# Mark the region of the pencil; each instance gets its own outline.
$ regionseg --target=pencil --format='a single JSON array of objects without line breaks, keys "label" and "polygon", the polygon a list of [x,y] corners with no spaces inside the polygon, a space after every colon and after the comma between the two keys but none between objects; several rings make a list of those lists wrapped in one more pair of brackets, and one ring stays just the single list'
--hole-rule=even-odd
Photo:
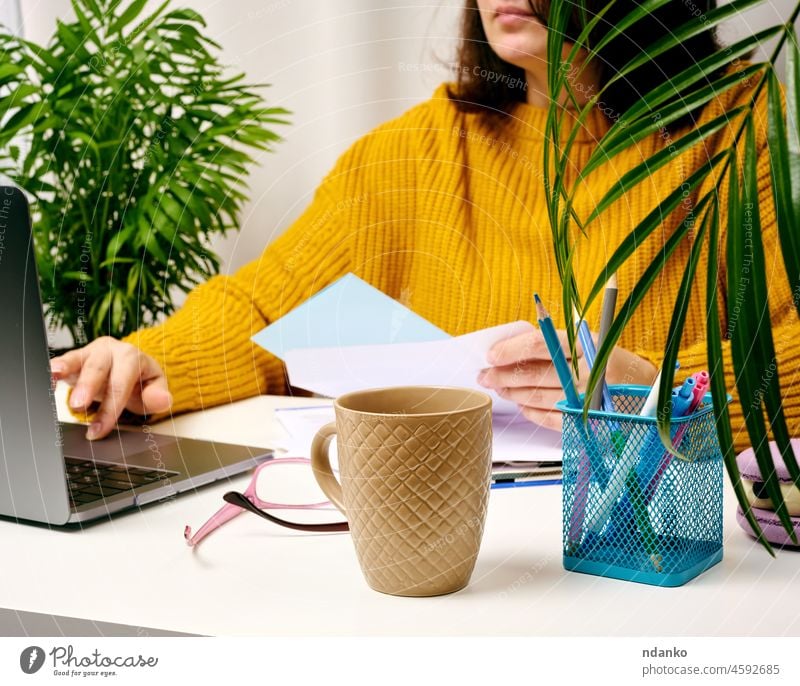
[{"label": "pencil", "polygon": [[544,307],[538,294],[534,294],[539,326],[566,397],[568,406],[580,407],[581,403],[576,390],[572,373],[560,343],[552,320]]},{"label": "pencil", "polygon": [[[589,494],[592,473],[605,484],[607,477],[602,458],[593,461],[591,452],[587,454],[586,449],[592,450],[585,429],[582,425],[580,430],[584,438],[584,447],[577,466],[577,480],[573,505],[571,511],[566,554],[574,555],[580,545],[582,531]],[[538,320],[547,347],[565,394],[568,405],[577,408],[582,405],[574,384],[572,373],[560,343],[552,320],[544,307],[538,294],[534,294]]]},{"label": "pencil", "polygon": [[[616,273],[613,273],[606,285],[601,313],[601,317],[600,326],[598,334],[598,348],[601,347],[609,331],[614,318],[618,290]],[[603,400],[604,392],[608,390],[605,380],[605,375],[606,367],[604,366],[600,373],[599,380],[590,402],[590,409],[598,410],[603,408]],[[607,407],[603,409],[613,411],[613,407]]]}]

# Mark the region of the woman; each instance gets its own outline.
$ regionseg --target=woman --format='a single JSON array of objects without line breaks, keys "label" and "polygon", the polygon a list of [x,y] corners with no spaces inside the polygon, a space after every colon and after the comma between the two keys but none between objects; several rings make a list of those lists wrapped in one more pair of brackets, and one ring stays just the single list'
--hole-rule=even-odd
[{"label": "woman", "polygon": [[[517,319],[534,320],[532,293],[537,290],[559,326],[565,327],[542,182],[541,165],[548,97],[546,86],[546,9],[521,0],[469,0],[466,5],[457,84],[439,86],[431,99],[371,132],[347,150],[324,180],[304,214],[258,258],[230,277],[216,276],[190,294],[183,308],[160,326],[142,330],[122,342],[105,337],[52,361],[53,376],[74,384],[70,405],[79,412],[98,399],[101,407],[87,433],[89,439],[105,436],[125,407],[135,414],[157,415],[196,409],[261,393],[283,393],[288,389],[280,362],[251,343],[250,336],[350,270],[453,335]],[[593,222],[578,247],[578,288],[583,295],[630,228],[710,155],[730,144],[731,130],[724,130],[705,144],[678,157]],[[479,382],[518,404],[529,421],[558,428],[561,417],[552,407],[563,394],[539,333],[510,339],[492,350]],[[690,246],[689,241],[680,246],[626,330],[606,372],[609,383],[651,383],[667,339],[671,312]],[[578,134],[570,172],[576,175],[605,131],[644,92],[718,47],[708,31],[611,88]],[[578,213],[584,217],[617,177],[679,136],[682,129],[713,118],[745,98],[753,85],[743,82],[700,111],[651,137],[583,180],[575,201]],[[575,95],[584,102],[640,48],[636,38],[652,42],[690,17],[696,5],[676,1],[609,46],[600,58],[580,73],[567,64]],[[780,372],[798,368],[800,356],[789,344],[799,330],[792,320],[790,295],[782,272],[772,279],[771,305]],[[625,298],[675,227],[690,216],[696,194],[638,249],[618,275],[620,296]],[[704,295],[700,284],[690,310],[680,354],[683,371],[697,371],[707,365],[703,335]],[[776,243],[766,151],[759,161],[765,249],[770,268],[783,269]],[[747,442],[740,408],[732,413],[739,446]],[[786,398],[787,416],[795,423],[799,413],[797,393]],[[599,323],[598,305],[586,314],[592,329]],[[579,359],[581,389],[588,378],[584,362]],[[617,2],[614,11],[625,14],[633,3]]]}]

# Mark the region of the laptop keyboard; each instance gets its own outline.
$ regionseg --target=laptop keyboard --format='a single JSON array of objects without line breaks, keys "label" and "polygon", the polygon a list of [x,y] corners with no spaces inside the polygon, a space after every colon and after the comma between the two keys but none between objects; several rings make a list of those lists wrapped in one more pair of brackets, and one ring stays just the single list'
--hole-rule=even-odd
[{"label": "laptop keyboard", "polygon": [[153,470],[137,467],[102,463],[69,457],[65,457],[66,474],[68,478],[71,506],[77,506],[89,503],[159,481],[165,480],[177,473],[165,470]]}]

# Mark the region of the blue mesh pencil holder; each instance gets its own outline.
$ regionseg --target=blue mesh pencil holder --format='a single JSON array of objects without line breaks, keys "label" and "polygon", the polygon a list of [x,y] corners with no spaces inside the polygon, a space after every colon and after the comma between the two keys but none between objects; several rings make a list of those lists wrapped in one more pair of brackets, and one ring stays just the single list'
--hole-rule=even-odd
[{"label": "blue mesh pencil holder", "polygon": [[643,386],[610,386],[616,412],[589,411],[588,423],[583,423],[582,408],[569,408],[563,400],[556,405],[563,413],[563,564],[569,570],[661,586],[680,586],[722,560],[723,461],[717,437],[710,393],[705,396],[703,406],[691,415],[671,420],[672,441],[685,460],[669,455],[659,439],[655,418],[637,416],[650,389]]}]

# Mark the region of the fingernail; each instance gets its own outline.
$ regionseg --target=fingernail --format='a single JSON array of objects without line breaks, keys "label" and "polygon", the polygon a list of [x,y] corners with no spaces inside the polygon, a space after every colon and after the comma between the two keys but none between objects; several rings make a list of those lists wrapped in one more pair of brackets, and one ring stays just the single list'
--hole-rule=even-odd
[{"label": "fingernail", "polygon": [[478,375],[477,379],[477,383],[485,387],[489,386],[488,385],[487,380],[488,375],[483,372]]},{"label": "fingernail", "polygon": [[102,425],[98,422],[93,422],[89,427],[86,433],[86,437],[88,440],[92,440],[96,439],[99,433]]},{"label": "fingernail", "polygon": [[51,364],[51,373],[56,374],[60,374],[64,372],[65,368],[63,364],[59,362],[56,362]]},{"label": "fingernail", "polygon": [[85,406],[85,402],[86,394],[83,389],[73,390],[70,396],[70,400],[69,403],[71,407],[76,408]]}]

